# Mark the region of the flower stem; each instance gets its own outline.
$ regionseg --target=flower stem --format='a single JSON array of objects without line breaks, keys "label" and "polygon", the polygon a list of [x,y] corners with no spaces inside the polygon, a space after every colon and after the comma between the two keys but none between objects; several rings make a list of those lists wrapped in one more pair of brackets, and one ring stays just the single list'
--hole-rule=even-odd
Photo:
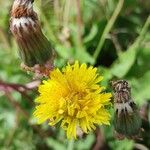
[{"label": "flower stem", "polygon": [[110,31],[114,24],[123,6],[124,2],[124,0],[119,0],[118,4],[117,5],[115,10],[106,26],[100,39],[97,47],[93,56],[94,56],[95,60],[97,59],[99,54],[101,51],[105,41],[107,35]]},{"label": "flower stem", "polygon": [[67,150],[73,150],[74,148],[74,139],[72,139],[68,141],[68,146]]},{"label": "flower stem", "polygon": [[150,15],[149,15],[141,31],[139,36],[136,41],[136,42],[140,44],[140,43],[142,40],[143,38],[144,40],[145,35],[148,31],[149,25],[150,27]]}]

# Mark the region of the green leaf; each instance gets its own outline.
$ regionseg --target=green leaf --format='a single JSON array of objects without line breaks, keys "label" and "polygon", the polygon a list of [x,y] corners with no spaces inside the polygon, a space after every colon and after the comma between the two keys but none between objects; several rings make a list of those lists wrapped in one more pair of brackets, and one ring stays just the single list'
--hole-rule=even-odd
[{"label": "green leaf", "polygon": [[79,60],[81,62],[87,63],[94,64],[95,60],[88,52],[81,48],[82,49],[78,49],[76,52],[75,59]]},{"label": "green leaf", "polygon": [[87,135],[88,136],[84,139],[81,139],[76,142],[76,149],[79,150],[87,150],[91,148],[89,147],[91,147],[93,143],[95,138],[93,134],[91,134]]},{"label": "green leaf", "polygon": [[147,46],[147,48],[145,47],[141,47],[139,50],[137,57],[136,63],[134,64],[128,75],[128,76],[132,76],[139,77],[143,76],[146,72],[150,70],[150,63],[146,63],[149,62],[150,54],[150,50]]},{"label": "green leaf", "polygon": [[55,150],[66,150],[66,146],[64,146],[64,144],[59,142],[59,141],[52,138],[48,138],[46,141],[46,142],[49,147],[54,149]]},{"label": "green leaf", "polygon": [[112,66],[111,71],[112,74],[117,77],[120,78],[124,77],[128,72],[134,63],[136,59],[137,49],[139,49],[135,47],[135,45],[134,45],[129,48],[130,49],[125,52],[121,54],[120,55],[118,59],[114,63]]},{"label": "green leaf", "polygon": [[87,43],[93,39],[96,35],[98,31],[98,26],[95,24],[94,24],[91,29],[89,34],[84,38],[84,43]]},{"label": "green leaf", "polygon": [[71,54],[73,51],[73,49],[71,48],[67,48],[63,46],[59,45],[57,45],[56,48],[57,53],[63,58],[66,59],[70,58]]},{"label": "green leaf", "polygon": [[111,70],[112,74],[116,76],[117,77],[121,78],[125,76],[133,65],[136,59],[137,52],[138,52],[142,42],[144,39],[149,27],[150,21],[150,16],[149,16],[146,21],[140,33],[140,34],[134,43],[129,47],[127,51],[121,54],[116,62],[112,65],[112,69]]},{"label": "green leaf", "polygon": [[110,147],[111,145],[112,149],[117,150],[133,150],[133,141],[132,140],[128,140],[126,139],[121,141],[115,140],[117,141],[110,142]]},{"label": "green leaf", "polygon": [[141,105],[146,101],[144,100],[149,100],[150,98],[150,71],[149,71],[145,73],[142,77],[137,79],[135,78],[131,79],[132,88],[132,92],[133,96],[134,97],[136,102]]}]

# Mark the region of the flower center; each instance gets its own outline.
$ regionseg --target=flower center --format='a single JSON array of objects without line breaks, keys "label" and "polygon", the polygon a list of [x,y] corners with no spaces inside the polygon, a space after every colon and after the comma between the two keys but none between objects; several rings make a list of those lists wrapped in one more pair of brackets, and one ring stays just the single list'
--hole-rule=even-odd
[{"label": "flower center", "polygon": [[66,97],[65,98],[65,105],[64,110],[65,108],[64,112],[67,116],[74,117],[72,116],[77,117],[78,113],[85,107],[83,105],[85,104],[84,99],[84,98],[86,94],[85,92],[73,92],[72,94],[72,92]]}]

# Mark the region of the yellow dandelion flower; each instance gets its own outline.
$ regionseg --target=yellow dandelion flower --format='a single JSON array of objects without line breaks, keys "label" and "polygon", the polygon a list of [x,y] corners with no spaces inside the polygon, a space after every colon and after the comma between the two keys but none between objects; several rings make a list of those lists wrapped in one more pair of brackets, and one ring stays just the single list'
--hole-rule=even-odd
[{"label": "yellow dandelion flower", "polygon": [[54,125],[61,121],[61,126],[67,133],[68,138],[76,137],[77,128],[79,127],[83,132],[87,133],[91,130],[97,128],[94,126],[104,124],[109,125],[110,115],[106,110],[105,106],[110,104],[111,93],[101,93],[104,87],[100,87],[99,82],[104,78],[97,73],[97,69],[92,67],[88,67],[84,62],[81,66],[77,60],[73,66],[69,64],[64,68],[62,70],[56,69],[50,73],[50,79],[44,80],[42,85],[39,86],[39,91],[40,95],[36,100],[37,105],[34,114],[35,117],[38,118],[39,123],[42,123],[47,120],[49,121],[49,125],[53,126]]}]

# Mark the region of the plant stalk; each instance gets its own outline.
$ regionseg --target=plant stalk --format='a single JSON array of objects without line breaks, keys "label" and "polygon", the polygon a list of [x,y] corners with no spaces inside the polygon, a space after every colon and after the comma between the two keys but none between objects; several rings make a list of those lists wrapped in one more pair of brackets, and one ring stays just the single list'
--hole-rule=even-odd
[{"label": "plant stalk", "polygon": [[101,51],[105,41],[108,34],[112,28],[117,18],[118,17],[121,10],[123,6],[124,2],[124,0],[119,0],[119,1],[114,12],[111,17],[106,26],[100,39],[97,47],[95,51],[93,56],[95,59],[96,60],[97,59],[99,54],[100,54]]}]

